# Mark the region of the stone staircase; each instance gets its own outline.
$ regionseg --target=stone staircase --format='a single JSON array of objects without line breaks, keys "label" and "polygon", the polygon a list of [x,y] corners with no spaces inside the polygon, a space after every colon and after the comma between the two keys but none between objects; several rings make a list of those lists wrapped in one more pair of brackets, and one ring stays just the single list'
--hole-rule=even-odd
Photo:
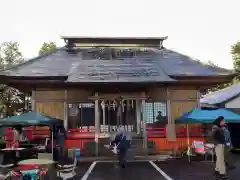
[{"label": "stone staircase", "polygon": [[[151,141],[148,141],[147,147],[148,146],[147,152],[143,147],[143,138],[139,136],[135,136],[137,137],[133,137],[132,141],[131,146],[128,152],[128,159],[134,159],[135,156],[142,156],[151,155],[155,155],[157,151],[156,150],[155,144]],[[113,159],[116,155],[111,151],[105,147],[104,146],[104,145],[108,145],[110,142],[109,138],[101,138],[99,139],[98,148],[98,156],[103,157],[113,157]],[[92,157],[96,155],[96,148],[97,144],[94,142],[90,142],[86,144],[84,152],[84,156],[88,156]]]},{"label": "stone staircase", "polygon": [[[132,139],[132,143],[130,148],[128,152],[128,156],[127,159],[130,160],[134,159],[135,156],[143,156],[147,155],[147,153],[145,149],[143,147],[143,138],[141,137],[135,137]],[[105,147],[103,146],[110,143],[108,138],[103,138],[99,140],[99,156],[101,156],[114,157],[115,155]]]}]

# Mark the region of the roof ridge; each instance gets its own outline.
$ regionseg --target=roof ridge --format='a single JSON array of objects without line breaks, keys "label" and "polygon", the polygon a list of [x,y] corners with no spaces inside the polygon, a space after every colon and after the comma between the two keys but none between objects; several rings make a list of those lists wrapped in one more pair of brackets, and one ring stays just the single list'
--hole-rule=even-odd
[{"label": "roof ridge", "polygon": [[33,58],[31,58],[21,63],[13,65],[12,66],[5,69],[0,70],[0,74],[2,73],[6,73],[4,72],[10,70],[17,68],[22,67],[20,66],[26,65],[32,63],[33,63],[38,60],[42,58],[43,57],[45,57],[53,54],[57,52],[58,52],[58,51],[63,49],[63,47],[56,48],[56,51],[52,52],[51,52],[37,56]]},{"label": "roof ridge", "polygon": [[[240,83],[236,83],[238,84],[234,84],[230,86],[224,88],[210,93],[211,94],[212,93],[216,93],[220,92],[225,91],[232,88],[240,85]],[[240,94],[240,91],[239,92]]]},{"label": "roof ridge", "polygon": [[[209,93],[203,96],[200,101],[201,101],[201,103],[213,104],[217,104],[222,103],[232,98],[234,98],[240,95],[240,88],[239,86],[240,84],[240,83],[238,83],[225,88],[221,89],[220,90]],[[236,89],[236,87],[238,87],[239,88]]]}]

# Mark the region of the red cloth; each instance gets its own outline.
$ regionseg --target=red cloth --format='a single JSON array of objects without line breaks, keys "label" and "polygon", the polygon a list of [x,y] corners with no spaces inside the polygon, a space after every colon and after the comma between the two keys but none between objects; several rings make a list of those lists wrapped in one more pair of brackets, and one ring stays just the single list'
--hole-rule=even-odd
[{"label": "red cloth", "polygon": [[6,128],[5,140],[6,142],[6,148],[11,148],[12,147],[12,143],[14,139],[14,134],[12,128]]},{"label": "red cloth", "polygon": [[14,142],[15,138],[14,135],[15,137],[14,132],[15,131],[11,128],[7,128],[6,131],[5,139],[6,143],[6,148],[18,148],[19,146],[19,142]]},{"label": "red cloth", "polygon": [[19,165],[18,169],[21,171],[31,170],[35,169],[39,169],[40,165],[36,164],[25,164],[23,165]]},{"label": "red cloth", "polygon": [[27,138],[27,139],[31,141],[32,139],[33,141],[33,129],[29,129],[25,130]]},{"label": "red cloth", "polygon": [[19,142],[14,142],[13,144],[12,142],[11,148],[19,148]]}]

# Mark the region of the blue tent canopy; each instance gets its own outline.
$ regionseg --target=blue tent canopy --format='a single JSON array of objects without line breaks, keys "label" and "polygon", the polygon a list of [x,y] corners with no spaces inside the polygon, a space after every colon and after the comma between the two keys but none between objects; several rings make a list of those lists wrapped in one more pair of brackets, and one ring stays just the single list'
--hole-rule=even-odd
[{"label": "blue tent canopy", "polygon": [[57,124],[60,124],[62,121],[51,117],[45,116],[37,112],[28,112],[20,115],[14,116],[0,120],[0,126],[16,126],[20,125],[25,126],[35,126],[42,125],[49,126],[53,126]]},{"label": "blue tent canopy", "polygon": [[198,108],[194,108],[193,110],[189,112],[184,114],[180,117],[176,119],[176,123],[189,124],[194,124],[201,123],[199,124],[206,123],[213,123],[217,117],[222,116],[223,116],[226,122],[229,123],[240,123],[240,115],[237,114],[230,111],[226,109],[219,109],[209,110],[205,110]]}]

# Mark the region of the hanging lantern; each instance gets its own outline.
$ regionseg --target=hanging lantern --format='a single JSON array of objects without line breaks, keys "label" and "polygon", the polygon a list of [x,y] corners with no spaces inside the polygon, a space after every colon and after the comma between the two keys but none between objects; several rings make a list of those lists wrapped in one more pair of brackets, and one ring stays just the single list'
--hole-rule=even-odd
[{"label": "hanging lantern", "polygon": [[104,110],[105,106],[104,99],[101,103],[102,110]]},{"label": "hanging lantern", "polygon": [[117,106],[117,102],[114,100],[113,99],[112,106],[114,110],[114,112]]},{"label": "hanging lantern", "polygon": [[107,100],[105,106],[107,106],[108,110],[112,109],[111,108],[111,104],[110,100]]},{"label": "hanging lantern", "polygon": [[124,108],[125,104],[124,105],[124,100],[121,100],[122,112],[124,112]]}]

